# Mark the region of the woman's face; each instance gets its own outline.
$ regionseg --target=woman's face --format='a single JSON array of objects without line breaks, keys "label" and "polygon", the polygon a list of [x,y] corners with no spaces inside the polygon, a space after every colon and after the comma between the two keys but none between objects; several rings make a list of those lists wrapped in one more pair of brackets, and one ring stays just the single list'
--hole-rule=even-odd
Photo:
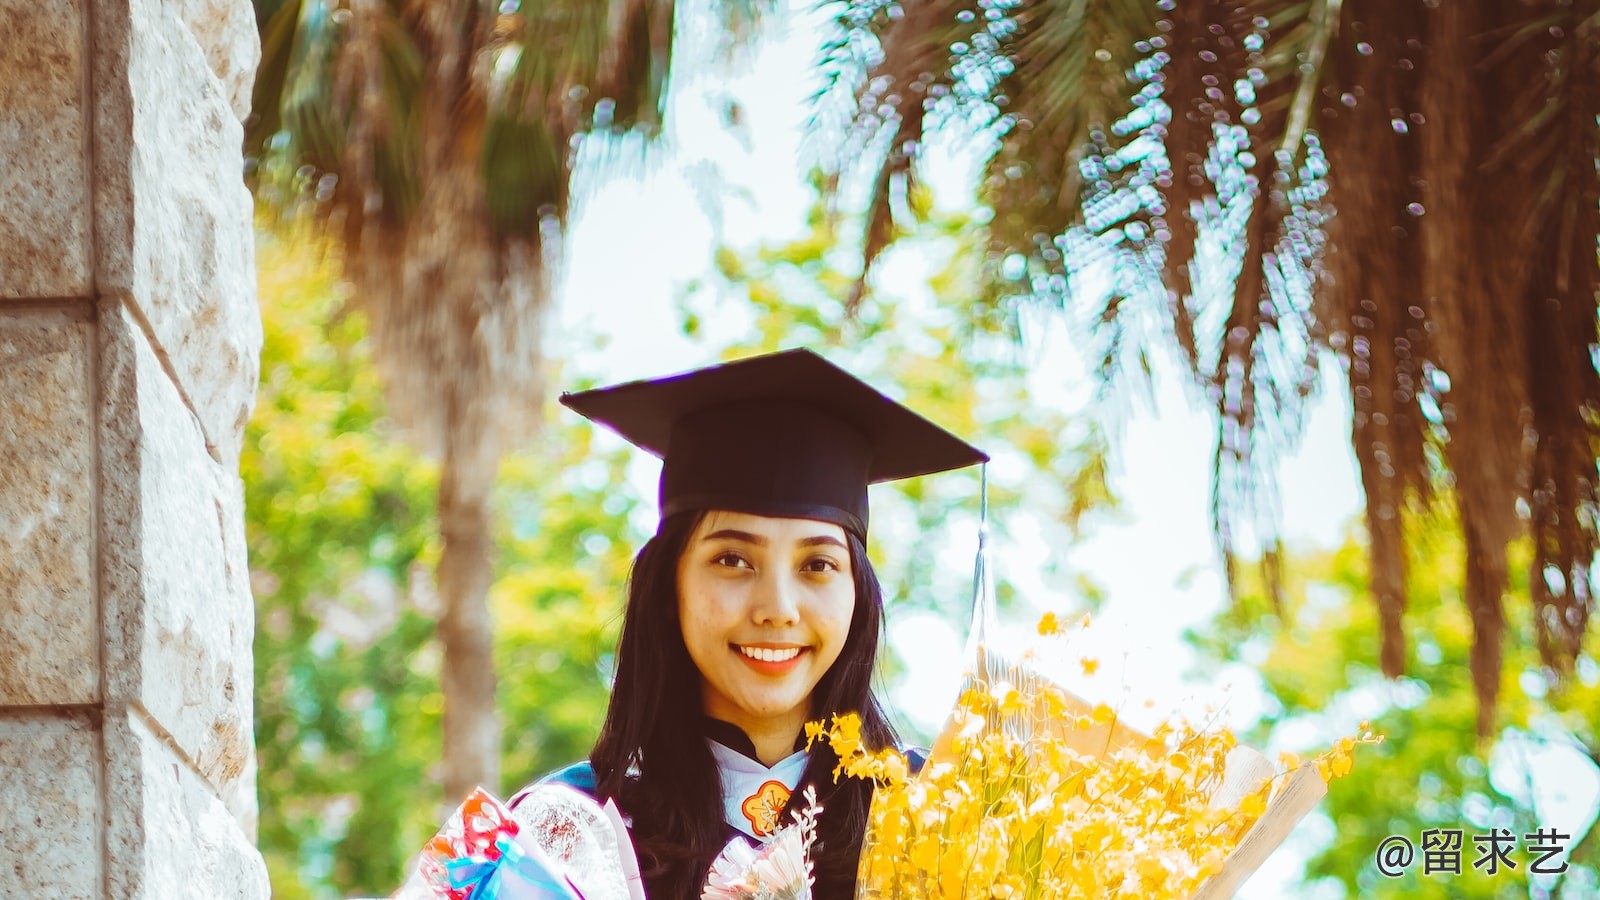
[{"label": "woman's face", "polygon": [[848,635],[855,603],[853,573],[844,531],[839,525],[806,519],[773,518],[714,510],[704,516],[689,539],[678,565],[679,613],[685,647],[701,674],[705,714],[738,725],[749,734],[791,725],[797,732],[808,715],[811,692],[839,655]]}]

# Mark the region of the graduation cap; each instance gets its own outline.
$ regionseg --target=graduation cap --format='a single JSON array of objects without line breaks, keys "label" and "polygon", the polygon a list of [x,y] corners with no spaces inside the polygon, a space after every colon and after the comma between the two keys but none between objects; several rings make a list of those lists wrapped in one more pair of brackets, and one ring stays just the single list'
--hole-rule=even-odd
[{"label": "graduation cap", "polygon": [[792,349],[657,378],[562,395],[561,403],[663,460],[658,502],[662,518],[688,510],[719,509],[774,517],[814,519],[836,523],[865,540],[868,518],[867,485],[959,468],[987,461],[988,456],[808,349]]}]

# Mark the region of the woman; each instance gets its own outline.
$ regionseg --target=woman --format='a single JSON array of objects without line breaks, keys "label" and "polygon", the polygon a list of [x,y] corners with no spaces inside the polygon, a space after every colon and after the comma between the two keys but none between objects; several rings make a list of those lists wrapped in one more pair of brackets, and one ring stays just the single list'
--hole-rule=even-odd
[{"label": "woman", "polygon": [[851,897],[872,788],[869,782],[831,777],[838,758],[824,745],[804,748],[803,724],[846,712],[860,715],[864,744],[875,750],[895,745],[895,735],[870,685],[883,628],[881,591],[866,554],[867,484],[983,462],[985,455],[807,350],[761,356],[676,376],[562,396],[563,403],[662,458],[659,528],[635,558],[607,718],[589,760],[546,778],[615,802],[627,818],[651,900],[698,897],[713,859],[731,839],[759,840],[782,823],[791,797],[814,785],[823,808],[812,853],[817,898]]}]

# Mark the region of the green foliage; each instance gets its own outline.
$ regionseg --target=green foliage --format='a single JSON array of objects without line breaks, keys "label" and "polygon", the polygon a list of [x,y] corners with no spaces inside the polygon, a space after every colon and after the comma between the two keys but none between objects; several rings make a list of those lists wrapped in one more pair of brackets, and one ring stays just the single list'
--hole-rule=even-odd
[{"label": "green foliage", "polygon": [[[262,53],[245,140],[246,153],[256,158],[258,193],[279,206],[293,206],[306,193],[333,205],[351,223],[376,215],[391,223],[410,219],[442,162],[456,155],[477,161],[473,176],[482,181],[485,218],[498,236],[536,237],[545,220],[566,216],[574,146],[598,140],[600,155],[616,151],[627,138],[652,138],[660,132],[671,71],[685,64],[672,56],[679,13],[674,2],[611,4],[580,0],[460,4],[451,12],[425,16],[401,3],[347,4],[317,0],[253,0]],[[772,5],[769,0],[720,0],[694,12],[728,45],[748,39]]]},{"label": "green foliage", "polygon": [[[1560,776],[1529,761],[1518,747],[1568,747],[1571,766],[1600,754],[1600,675],[1593,646],[1579,661],[1579,678],[1559,691],[1544,680],[1530,624],[1507,627],[1499,712],[1503,729],[1495,742],[1480,743],[1474,738],[1477,704],[1468,662],[1473,640],[1472,624],[1460,599],[1465,554],[1454,522],[1418,516],[1405,538],[1409,552],[1407,678],[1387,683],[1379,671],[1376,608],[1367,595],[1367,550],[1355,534],[1334,551],[1293,560],[1287,566],[1289,604],[1281,617],[1275,614],[1262,584],[1248,585],[1235,605],[1189,639],[1213,662],[1245,662],[1257,668],[1272,707],[1256,726],[1253,741],[1310,751],[1352,731],[1362,718],[1387,737],[1382,745],[1359,748],[1353,773],[1334,782],[1319,811],[1333,821],[1333,840],[1308,863],[1307,877],[1340,885],[1348,896],[1407,898],[1484,898],[1540,895],[1551,887],[1549,878],[1530,886],[1524,834],[1550,824],[1528,794],[1528,782]],[[1425,828],[1465,830],[1461,876],[1424,875],[1421,854],[1405,876],[1393,879],[1379,875],[1372,860],[1380,842],[1392,834],[1407,836],[1414,844]],[[1519,867],[1490,876],[1471,868],[1480,853],[1470,838],[1494,827],[1508,827],[1519,839],[1510,857]],[[1594,888],[1600,859],[1596,839],[1579,834],[1567,843],[1573,866],[1563,879],[1572,897]],[[1507,596],[1507,612],[1527,608],[1525,576]],[[1524,547],[1512,571],[1528,571]]]},{"label": "green foliage", "polygon": [[[259,235],[258,252],[265,335],[261,389],[241,465],[246,487],[247,529],[258,615],[255,649],[261,845],[278,898],[386,894],[401,882],[408,860],[437,827],[441,696],[430,566],[438,551],[435,504],[438,470],[399,440],[383,414],[382,389],[370,360],[360,316],[346,314],[329,246],[295,232]],[[491,597],[502,683],[500,710],[509,722],[504,761],[510,788],[587,753],[605,706],[602,654],[611,647],[628,553],[627,516],[636,500],[621,476],[622,458],[591,455],[586,425],[574,425],[550,446],[553,458],[530,455],[508,458],[502,470],[499,577]]]},{"label": "green foliage", "polygon": [[591,445],[592,427],[571,415],[555,439],[546,442],[543,453],[512,455],[502,467],[500,490],[511,526],[501,539],[501,563],[489,598],[497,633],[498,706],[507,724],[503,764],[509,790],[559,766],[587,757],[603,718],[609,689],[609,674],[625,599],[623,589],[634,554],[644,537],[629,528],[630,515],[639,499],[624,474],[630,451],[621,448],[598,454]]},{"label": "green foliage", "polygon": [[258,249],[265,336],[261,388],[240,466],[246,489],[246,524],[258,614],[255,654],[261,843],[278,897],[315,896],[316,885],[347,887],[392,885],[402,829],[419,824],[411,790],[393,787],[425,783],[428,761],[439,754],[436,670],[424,653],[433,625],[421,611],[398,595],[412,564],[432,549],[429,528],[436,472],[385,432],[380,387],[364,352],[358,319],[338,316],[341,300],[327,251],[297,236],[262,235]]}]

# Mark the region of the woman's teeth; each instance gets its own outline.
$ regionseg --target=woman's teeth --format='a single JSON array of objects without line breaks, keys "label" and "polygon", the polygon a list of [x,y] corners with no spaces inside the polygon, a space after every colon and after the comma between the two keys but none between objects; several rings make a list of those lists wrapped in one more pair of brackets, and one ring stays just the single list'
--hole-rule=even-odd
[{"label": "woman's teeth", "polygon": [[740,646],[739,650],[746,656],[757,660],[769,662],[783,662],[794,658],[801,652],[801,648],[772,649]]}]

